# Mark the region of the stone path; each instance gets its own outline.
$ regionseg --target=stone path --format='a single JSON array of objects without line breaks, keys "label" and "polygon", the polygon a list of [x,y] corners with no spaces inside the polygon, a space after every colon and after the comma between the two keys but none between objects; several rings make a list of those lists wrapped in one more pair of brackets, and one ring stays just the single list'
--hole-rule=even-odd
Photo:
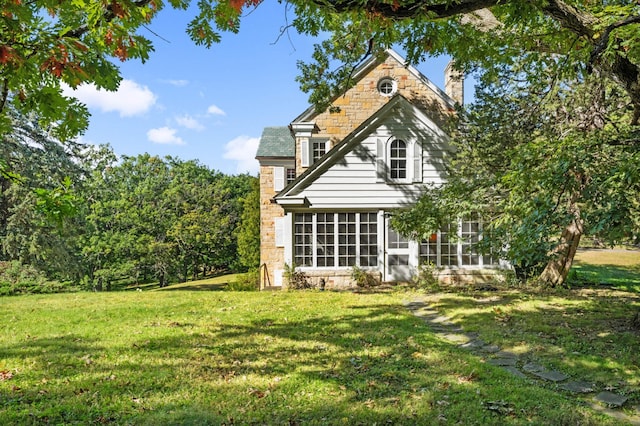
[{"label": "stone path", "polygon": [[425,321],[435,334],[445,340],[484,359],[489,364],[500,367],[516,376],[529,381],[554,384],[560,389],[579,395],[581,394],[587,396],[586,402],[590,404],[592,408],[633,425],[640,425],[640,406],[634,407],[624,406],[628,399],[623,395],[596,388],[595,384],[589,382],[583,379],[573,379],[562,372],[555,370],[548,370],[543,366],[531,361],[524,356],[503,350],[497,346],[483,340],[475,333],[466,332],[423,301],[418,300],[404,303],[406,307],[417,317]]}]

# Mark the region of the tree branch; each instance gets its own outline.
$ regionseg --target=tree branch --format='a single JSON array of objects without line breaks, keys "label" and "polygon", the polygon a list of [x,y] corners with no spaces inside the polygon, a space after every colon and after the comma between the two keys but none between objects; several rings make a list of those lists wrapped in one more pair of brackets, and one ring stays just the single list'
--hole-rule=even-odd
[{"label": "tree branch", "polygon": [[500,4],[508,3],[510,1],[492,0],[461,0],[455,3],[443,2],[439,4],[429,4],[424,1],[418,0],[397,5],[388,3],[384,1],[376,0],[362,2],[357,0],[315,0],[313,1],[321,7],[331,7],[335,12],[340,13],[360,10],[364,9],[375,14],[380,14],[386,17],[396,19],[414,18],[418,16],[426,16],[435,19],[452,17],[458,15],[472,12]]},{"label": "tree branch", "polygon": [[598,40],[590,56],[589,65],[592,66],[608,45],[610,37],[611,32],[616,29],[624,26],[636,23],[640,23],[640,16],[633,16],[622,20],[610,25],[605,29],[602,35]]}]

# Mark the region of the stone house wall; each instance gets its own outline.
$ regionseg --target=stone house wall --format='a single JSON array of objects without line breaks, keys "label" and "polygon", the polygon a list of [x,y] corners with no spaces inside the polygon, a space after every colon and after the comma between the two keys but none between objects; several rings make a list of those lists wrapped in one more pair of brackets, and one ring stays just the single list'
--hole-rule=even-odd
[{"label": "stone house wall", "polygon": [[284,217],[284,209],[271,201],[275,194],[274,185],[273,167],[261,165],[260,170],[260,258],[261,265],[266,265],[266,270],[262,266],[260,270],[262,286],[274,286],[276,278],[275,273],[276,269],[282,269],[284,264],[284,247],[276,247],[275,240],[275,218]]}]

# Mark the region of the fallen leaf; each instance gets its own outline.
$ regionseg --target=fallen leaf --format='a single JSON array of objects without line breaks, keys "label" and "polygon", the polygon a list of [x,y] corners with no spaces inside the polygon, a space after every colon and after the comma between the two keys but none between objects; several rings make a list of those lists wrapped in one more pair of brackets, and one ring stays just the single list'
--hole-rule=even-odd
[{"label": "fallen leaf", "polygon": [[11,379],[13,377],[13,373],[12,372],[7,370],[2,370],[4,371],[0,371],[0,381],[3,381]]}]

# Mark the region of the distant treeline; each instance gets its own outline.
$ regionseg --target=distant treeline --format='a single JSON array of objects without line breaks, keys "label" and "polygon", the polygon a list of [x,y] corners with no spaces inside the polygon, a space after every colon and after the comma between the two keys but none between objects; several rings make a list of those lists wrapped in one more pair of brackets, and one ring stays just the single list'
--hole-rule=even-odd
[{"label": "distant treeline", "polygon": [[[74,142],[63,143],[53,140],[36,123],[14,116],[16,132],[3,140],[0,146],[0,270],[0,295],[23,292],[7,276],[19,281],[20,264],[32,276],[40,273],[40,278],[87,289],[108,290],[127,284],[158,282],[160,286],[220,271],[242,271],[257,266],[258,236],[257,208],[257,178],[245,174],[231,176],[212,170],[198,162],[144,155],[118,158],[108,146],[85,145]],[[239,256],[238,239],[243,257]],[[241,227],[243,216],[247,222]]]}]

